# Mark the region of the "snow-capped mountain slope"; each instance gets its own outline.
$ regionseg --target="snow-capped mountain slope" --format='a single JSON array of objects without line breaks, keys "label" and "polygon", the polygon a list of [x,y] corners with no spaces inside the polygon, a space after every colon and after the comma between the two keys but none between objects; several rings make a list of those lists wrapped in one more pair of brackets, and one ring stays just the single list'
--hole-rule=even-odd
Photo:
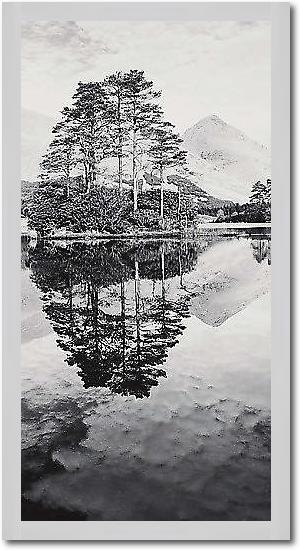
[{"label": "snow-capped mountain slope", "polygon": [[193,174],[192,181],[216,197],[241,202],[247,202],[252,185],[258,180],[264,180],[271,175],[270,151],[265,147],[252,140],[240,131],[224,122],[214,114],[200,121],[184,133],[182,148],[188,152],[188,167]]}]

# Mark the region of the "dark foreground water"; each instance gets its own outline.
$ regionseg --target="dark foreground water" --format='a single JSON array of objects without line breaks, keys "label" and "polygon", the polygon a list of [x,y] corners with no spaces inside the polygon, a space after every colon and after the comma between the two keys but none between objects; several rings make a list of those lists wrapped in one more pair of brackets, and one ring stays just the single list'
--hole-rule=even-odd
[{"label": "dark foreground water", "polygon": [[255,231],[250,235],[220,237],[215,231],[196,241],[171,241],[84,243],[39,243],[35,247],[22,243],[22,520],[270,520],[270,283],[271,272],[270,235]]}]

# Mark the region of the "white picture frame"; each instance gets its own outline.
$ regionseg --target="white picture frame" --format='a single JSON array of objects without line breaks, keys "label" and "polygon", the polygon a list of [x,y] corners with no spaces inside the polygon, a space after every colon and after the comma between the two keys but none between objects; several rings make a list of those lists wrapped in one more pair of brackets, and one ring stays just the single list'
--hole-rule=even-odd
[{"label": "white picture frame", "polygon": [[[290,184],[289,180],[290,162],[290,117],[289,32],[290,6],[287,2],[254,3],[181,2],[177,3],[103,3],[99,2],[17,3],[4,3],[3,10],[4,80],[3,91],[3,266],[3,423],[3,535],[6,540],[86,540],[134,541],[261,540],[289,540],[290,534],[290,358],[290,295]],[[20,269],[20,185],[20,27],[23,20],[69,20],[71,12],[73,20],[190,20],[248,20],[266,19],[271,22],[272,32],[272,402],[272,494],[271,522],[220,522],[216,521],[148,522],[66,522],[21,521],[20,510]]]}]

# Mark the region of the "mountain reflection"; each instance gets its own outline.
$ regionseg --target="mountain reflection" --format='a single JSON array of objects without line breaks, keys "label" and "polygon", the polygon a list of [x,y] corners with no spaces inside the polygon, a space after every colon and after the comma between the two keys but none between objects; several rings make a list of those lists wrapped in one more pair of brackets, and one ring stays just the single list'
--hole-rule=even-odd
[{"label": "mountain reflection", "polygon": [[33,280],[42,292],[43,308],[58,337],[57,344],[66,352],[66,361],[71,366],[76,366],[85,388],[102,386],[122,395],[134,395],[138,398],[148,397],[152,386],[158,385],[158,379],[166,374],[162,367],[167,357],[169,348],[175,346],[184,328],[183,319],[189,316],[189,295],[177,296],[176,292],[168,293],[168,282],[175,277],[182,283],[183,274],[192,270],[196,263],[201,246],[205,248],[208,243],[174,242],[145,242],[137,244],[118,242],[84,244],[78,242],[64,245],[38,244],[35,249],[29,249],[28,253]]}]

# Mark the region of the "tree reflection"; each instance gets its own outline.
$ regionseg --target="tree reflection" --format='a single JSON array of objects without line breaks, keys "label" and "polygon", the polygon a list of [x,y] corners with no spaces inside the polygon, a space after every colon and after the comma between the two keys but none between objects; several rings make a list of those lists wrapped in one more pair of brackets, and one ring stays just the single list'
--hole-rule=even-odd
[{"label": "tree reflection", "polygon": [[162,367],[168,355],[168,350],[178,342],[178,337],[184,330],[183,319],[188,316],[189,296],[179,297],[176,292],[168,290],[168,282],[177,277],[182,279],[182,275],[192,269],[197,260],[198,251],[195,243],[183,243],[179,242],[121,243],[90,244],[75,243],[64,246],[40,245],[30,252],[30,261],[34,281],[43,293],[44,310],[58,336],[58,345],[65,351],[67,364],[77,367],[85,388],[103,386],[123,395],[134,395],[138,398],[149,396],[151,387],[158,384],[159,378],[167,375]]},{"label": "tree reflection", "polygon": [[262,263],[266,258],[268,265],[271,265],[271,241],[270,239],[262,238],[252,238],[251,243],[251,244],[253,251],[253,255],[256,260],[258,263]]}]

